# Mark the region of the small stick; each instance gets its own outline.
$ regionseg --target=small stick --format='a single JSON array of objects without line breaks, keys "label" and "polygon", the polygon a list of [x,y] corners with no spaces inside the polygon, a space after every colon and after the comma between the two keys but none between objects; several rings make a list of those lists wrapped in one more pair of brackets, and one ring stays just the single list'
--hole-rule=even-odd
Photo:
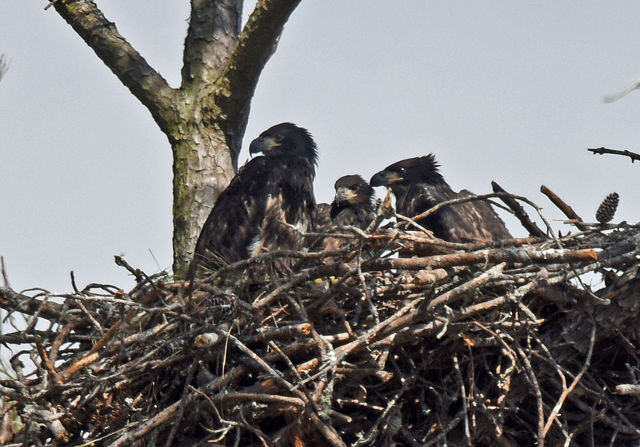
[{"label": "small stick", "polygon": [[46,5],[44,9],[45,11],[49,9],[52,6],[60,0],[50,0],[50,2]]},{"label": "small stick", "polygon": [[500,263],[477,277],[435,298],[428,304],[427,309],[431,310],[438,306],[451,303],[455,299],[471,291],[477,291],[479,287],[485,283],[501,276],[503,271],[506,266],[506,263]]},{"label": "small stick", "polygon": [[626,156],[630,157],[632,163],[637,160],[640,160],[640,154],[626,150],[621,150],[611,149],[603,147],[598,148],[588,148],[587,150],[595,154],[603,155],[604,154],[610,154]]},{"label": "small stick", "polygon": [[462,409],[464,416],[464,432],[467,445],[471,446],[471,437],[470,433],[468,415],[467,402],[468,398],[467,396],[463,378],[461,373],[458,359],[457,354],[454,354],[452,360],[453,358],[454,369],[456,373],[456,378],[458,382],[460,388],[460,392],[462,403]]},{"label": "small stick", "polygon": [[[168,421],[174,417],[178,411],[180,406],[184,405],[182,400],[175,402],[159,412],[151,418],[138,425],[136,429],[132,431],[127,431],[110,445],[110,447],[122,447],[133,444],[131,443],[147,434],[157,427]],[[245,375],[248,371],[246,367],[242,366],[236,366],[225,374],[215,379],[199,389],[206,394],[219,389],[231,382],[236,380]],[[195,393],[191,393],[188,398],[187,405],[193,402],[199,396]]]},{"label": "small stick", "polygon": [[4,257],[0,256],[0,262],[1,272],[3,280],[4,286],[5,288],[10,289],[10,285],[5,267]]},{"label": "small stick", "polygon": [[[533,237],[547,238],[547,234],[539,228],[535,222],[532,222],[530,218],[521,205],[514,199],[505,194],[498,197],[512,210],[514,214],[519,220],[523,226],[529,233]],[[509,194],[506,190],[501,187],[497,182],[493,181],[491,183],[494,193],[500,193]]]},{"label": "small stick", "polygon": [[182,395],[180,399],[180,404],[177,411],[177,415],[173,419],[173,423],[170,431],[165,443],[165,447],[170,447],[180,426],[180,422],[181,422],[184,416],[184,410],[189,397],[189,392],[191,389],[191,383],[193,379],[195,373],[197,362],[193,361],[190,366],[187,373],[187,377],[184,384]]},{"label": "small stick", "polygon": [[571,207],[552,191],[542,184],[539,190],[548,197],[552,202],[555,205],[570,219],[574,219],[578,222],[574,224],[582,231],[589,229],[585,225],[580,224],[583,220]]},{"label": "small stick", "polygon": [[529,380],[529,382],[533,389],[536,400],[538,414],[537,429],[537,442],[540,447],[544,447],[544,407],[542,395],[538,380],[533,370],[533,368],[526,354],[522,348],[518,346],[516,350],[522,361],[524,369]]},{"label": "small stick", "polygon": [[54,366],[49,357],[44,347],[44,346],[40,340],[36,338],[35,342],[37,350],[45,366],[54,379],[58,383],[63,383],[61,375],[56,371]]},{"label": "small stick", "polygon": [[136,281],[139,282],[143,280],[144,279],[142,274],[140,270],[134,268],[124,260],[125,259],[120,256],[116,255],[114,257],[114,261],[116,265],[123,267],[136,278]]},{"label": "small stick", "polygon": [[541,446],[543,445],[544,439],[561,409],[563,404],[567,397],[573,390],[587,370],[589,368],[595,342],[596,330],[596,326],[594,322],[591,333],[590,340],[590,344],[585,362],[581,370],[575,377],[569,387],[564,389],[556,404],[552,410],[542,432],[542,438],[538,440]]}]

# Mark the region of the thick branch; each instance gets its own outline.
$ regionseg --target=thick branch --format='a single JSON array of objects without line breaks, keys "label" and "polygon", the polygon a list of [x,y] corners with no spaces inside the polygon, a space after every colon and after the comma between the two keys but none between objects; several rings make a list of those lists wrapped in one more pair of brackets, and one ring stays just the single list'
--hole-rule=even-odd
[{"label": "thick branch", "polygon": [[240,30],[242,7],[243,0],[191,0],[191,13],[183,56],[182,83],[183,90],[187,85],[194,84],[212,87],[215,81],[225,70],[228,59],[237,43]]},{"label": "thick branch", "polygon": [[540,251],[527,248],[487,249],[474,252],[424,257],[408,258],[380,258],[365,262],[361,268],[365,271],[369,271],[393,269],[400,269],[417,270],[429,268],[446,268],[456,266],[478,264],[495,264],[503,262],[516,263],[522,263],[526,265],[571,262],[597,261],[597,253],[591,249],[570,250],[566,249],[549,249]]},{"label": "thick branch", "polygon": [[238,44],[227,64],[225,72],[216,86],[214,102],[222,108],[223,119],[220,123],[227,136],[228,145],[234,152],[238,152],[248,117],[250,105],[259,77],[266,63],[276,49],[279,38],[288,19],[301,0],[260,0],[241,33]]},{"label": "thick branch", "polygon": [[59,320],[65,323],[76,319],[67,315],[63,310],[62,305],[49,301],[45,301],[18,293],[8,288],[0,287],[0,308],[10,312],[18,312],[33,316],[38,315],[51,321]]},{"label": "thick branch", "polygon": [[162,130],[167,132],[167,113],[170,109],[175,93],[163,77],[152,68],[146,61],[119,33],[114,23],[107,20],[94,2],[86,0],[68,0],[63,2],[56,2],[54,6],[56,10],[72,27],[81,38],[93,49],[96,54],[134,95],[147,107]]}]

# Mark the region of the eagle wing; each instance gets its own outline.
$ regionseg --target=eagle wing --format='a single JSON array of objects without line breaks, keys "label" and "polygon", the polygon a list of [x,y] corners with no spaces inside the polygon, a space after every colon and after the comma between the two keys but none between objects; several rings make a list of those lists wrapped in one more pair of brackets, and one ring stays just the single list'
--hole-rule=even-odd
[{"label": "eagle wing", "polygon": [[250,255],[254,256],[262,251],[277,249],[302,249],[305,245],[305,238],[303,234],[312,229],[316,205],[313,189],[314,170],[312,165],[303,159],[297,158],[288,161],[284,164],[275,164],[270,171],[271,178],[268,184],[264,219],[258,237]]},{"label": "eagle wing", "polygon": [[361,229],[365,229],[376,216],[371,207],[356,207],[352,206],[348,207],[340,207],[333,204],[331,210],[331,215],[334,225],[339,226],[355,226]]},{"label": "eagle wing", "polygon": [[285,163],[262,156],[253,159],[243,166],[227,188],[220,195],[204,225],[196,245],[194,257],[190,271],[192,275],[198,264],[214,270],[226,264],[235,262],[275,248],[288,249],[300,249],[304,242],[300,233],[309,230],[315,206],[315,199],[313,193],[313,167],[303,160],[296,160]]},{"label": "eagle wing", "polygon": [[259,231],[265,215],[267,190],[269,183],[268,168],[268,160],[264,157],[256,157],[243,166],[228,186],[219,196],[202,229],[195,248],[193,264],[200,264],[214,270],[226,264],[250,257],[249,248]]},{"label": "eagle wing", "polygon": [[[510,238],[511,236],[504,223],[496,213],[488,202],[481,200],[462,203],[446,206],[435,213],[419,221],[421,225],[433,231],[436,236],[445,240],[453,242],[484,242],[502,239]],[[408,190],[398,202],[398,210],[408,217],[414,217],[442,202],[462,197],[474,196],[471,192],[464,190],[458,193],[454,192],[445,182],[434,185],[422,184],[414,186]]]}]

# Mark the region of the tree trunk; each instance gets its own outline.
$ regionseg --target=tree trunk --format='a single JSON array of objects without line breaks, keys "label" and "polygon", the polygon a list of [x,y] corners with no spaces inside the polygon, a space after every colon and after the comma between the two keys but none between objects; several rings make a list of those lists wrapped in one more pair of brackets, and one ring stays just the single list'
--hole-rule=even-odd
[{"label": "tree trunk", "polygon": [[73,28],[132,93],[146,106],[161,129],[167,136],[171,145],[173,157],[173,216],[174,222],[173,243],[174,253],[173,266],[174,274],[179,277],[185,275],[201,228],[218,196],[234,176],[241,143],[247,123],[250,104],[260,73],[275,50],[284,25],[300,0],[260,0],[241,32],[242,0],[191,0],[191,17],[184,50],[181,88],[173,89],[120,34],[114,24],[106,19],[94,2],[87,0],[67,0],[54,3],[56,10]]},{"label": "tree trunk", "polygon": [[233,177],[235,161],[223,135],[207,129],[200,129],[194,122],[188,122],[183,126],[187,128],[184,133],[185,137],[178,141],[172,142],[173,154],[173,219],[174,223],[173,240],[174,259],[173,270],[179,277],[185,274],[190,261],[200,229],[207,217],[216,199]]}]

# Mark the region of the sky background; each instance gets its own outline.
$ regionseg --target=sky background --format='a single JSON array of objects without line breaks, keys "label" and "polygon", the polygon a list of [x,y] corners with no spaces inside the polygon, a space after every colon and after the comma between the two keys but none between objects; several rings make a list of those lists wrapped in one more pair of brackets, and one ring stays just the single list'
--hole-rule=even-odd
[{"label": "sky background", "polygon": [[[303,0],[285,27],[277,53],[269,61],[257,87],[239,164],[248,160],[248,143],[262,131],[278,122],[291,121],[312,131],[321,153],[315,186],[318,202],[331,201],[334,181],[343,174],[360,173],[365,179],[394,161],[433,152],[442,165],[442,173],[454,189],[466,188],[478,193],[491,193],[490,180],[541,205],[548,220],[563,217],[538,190],[543,183],[562,197],[586,220],[593,221],[596,208],[605,195],[616,190],[622,198],[616,220],[640,221],[640,196],[637,191],[640,168],[624,157],[591,155],[585,148],[603,146],[640,152],[640,91],[607,105],[602,96],[621,90],[640,75],[640,2],[575,0],[558,2],[468,1],[455,2],[406,0],[397,3],[366,0]],[[3,0],[0,4],[0,51],[10,59],[10,69],[0,83],[0,248],[13,289],[40,287],[57,292],[71,291],[69,272],[73,270],[80,288],[91,282],[110,283],[129,290],[135,283],[112,259],[116,253],[149,274],[171,267],[171,155],[169,143],[149,114],[52,8],[44,12],[45,0]],[[97,3],[122,34],[173,87],[178,85],[189,10],[189,1],[111,0]],[[506,219],[514,235],[525,235],[518,223]],[[565,232],[571,228],[557,221],[555,227]],[[249,13],[255,3],[247,1],[244,12]]]}]

